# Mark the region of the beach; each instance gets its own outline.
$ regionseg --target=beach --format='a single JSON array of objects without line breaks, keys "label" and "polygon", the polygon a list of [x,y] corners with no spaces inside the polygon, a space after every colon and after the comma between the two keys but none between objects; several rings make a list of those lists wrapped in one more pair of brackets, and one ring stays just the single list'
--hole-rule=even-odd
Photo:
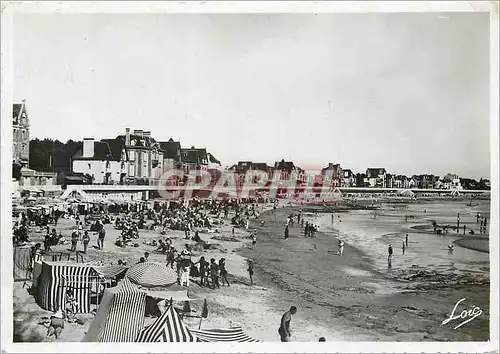
[{"label": "beach", "polygon": [[[208,301],[209,317],[202,320],[202,329],[241,326],[248,335],[261,341],[279,341],[278,329],[281,315],[293,305],[299,308],[291,323],[292,341],[317,341],[320,336],[330,341],[475,341],[489,339],[489,254],[483,251],[488,235],[470,236],[452,231],[441,237],[432,232],[431,220],[453,224],[457,212],[461,213],[463,222],[472,228],[476,227],[476,211],[489,216],[489,201],[482,201],[478,207],[467,207],[464,200],[437,200],[426,202],[399,204],[382,203],[376,211],[341,203],[333,214],[332,207],[314,206],[279,206],[275,211],[269,210],[251,220],[249,230],[257,230],[257,246],[252,250],[248,230],[236,228],[234,238],[228,222],[221,226],[218,233],[200,233],[201,238],[214,246],[208,250],[193,250],[194,261],[203,255],[207,259],[225,257],[231,286],[213,290],[191,283],[189,294]],[[22,283],[14,283],[14,323],[15,339],[25,341],[43,341],[47,329],[38,323],[41,317],[51,315],[48,311],[41,310]],[[107,233],[104,251],[90,247],[86,260],[116,264],[119,259],[134,265],[146,251],[150,252],[150,261],[165,263],[165,255],[153,252],[155,248],[142,242],[160,238],[156,231],[140,231],[139,247],[120,248],[113,244],[118,232],[106,224]],[[455,330],[451,322],[442,326],[442,321],[449,317],[455,303],[463,297],[467,306],[475,305],[482,309],[482,314],[469,323]],[[320,226],[313,238],[305,238],[303,230],[296,222],[290,229],[290,238],[284,241],[284,226],[287,215],[300,211],[306,219]],[[83,324],[69,323],[58,341],[81,341],[92,319],[92,314],[79,315]],[[176,249],[182,249],[185,244],[195,245],[194,241],[184,239],[184,232],[168,230]],[[250,286],[246,263],[250,257],[255,263],[254,285]],[[394,255],[392,268],[387,270],[387,246],[393,243]],[[66,232],[75,224],[71,220],[61,220],[56,230]],[[405,233],[409,233],[409,245],[405,255],[400,254]],[[340,237],[345,242],[344,255],[337,255],[337,241]],[[200,319],[186,318],[187,327],[198,327]],[[447,245],[457,241],[453,255],[448,254]],[[194,303],[195,314],[201,310],[201,303]],[[69,245],[57,245],[54,250],[65,250]],[[90,246],[96,245],[96,236],[92,234]],[[151,323],[154,318],[146,318],[145,324]],[[482,248],[482,252],[470,248]]]}]

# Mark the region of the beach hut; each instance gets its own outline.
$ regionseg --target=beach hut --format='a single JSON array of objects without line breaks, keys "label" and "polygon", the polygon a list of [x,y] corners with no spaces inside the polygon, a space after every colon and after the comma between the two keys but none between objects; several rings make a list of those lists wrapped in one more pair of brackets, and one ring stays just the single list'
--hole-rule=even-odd
[{"label": "beach hut", "polygon": [[31,246],[23,246],[21,247],[14,247],[13,258],[13,270],[14,282],[19,281],[24,281],[23,287],[27,280],[31,280],[32,276],[31,253]]},{"label": "beach hut", "polygon": [[133,342],[143,328],[144,324],[144,315],[146,303],[146,293],[134,287],[126,277],[117,287],[106,289],[96,315],[83,339],[83,342]]},{"label": "beach hut", "polygon": [[178,278],[177,273],[172,269],[162,264],[147,262],[145,263],[139,263],[132,266],[127,270],[126,276],[134,283],[148,288],[157,287],[165,287],[170,286],[176,283]]},{"label": "beach hut", "polygon": [[[50,311],[56,311],[61,308],[63,309],[66,302],[66,293],[69,288],[73,289],[75,300],[79,304],[76,313],[89,313],[91,310],[91,298],[93,285],[98,281],[99,277],[94,269],[88,264],[64,262],[49,262],[43,261],[40,274],[37,278],[36,288],[34,293],[36,302],[44,309]],[[96,291],[100,288],[96,285]]]},{"label": "beach hut", "polygon": [[196,342],[197,339],[182,321],[171,303],[166,310],[152,325],[142,330],[137,337],[136,342]]}]

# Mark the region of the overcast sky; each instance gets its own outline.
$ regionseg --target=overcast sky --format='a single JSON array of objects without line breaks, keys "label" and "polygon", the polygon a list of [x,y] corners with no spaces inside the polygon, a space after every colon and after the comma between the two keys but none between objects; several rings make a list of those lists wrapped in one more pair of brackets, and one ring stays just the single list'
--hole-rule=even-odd
[{"label": "overcast sky", "polygon": [[489,177],[489,13],[453,13],[389,14],[355,14],[149,15],[95,15],[17,14],[14,19],[14,97],[17,102],[25,97],[31,122],[31,137],[81,140],[85,137],[108,138],[124,133],[125,128],[150,130],[156,140],[179,139],[183,146],[205,147],[227,166],[241,160],[272,163],[283,158],[292,161],[303,167],[324,167],[331,161],[359,173],[369,167],[385,167],[389,173],[405,174],[424,173],[444,174],[450,172],[475,178]]}]

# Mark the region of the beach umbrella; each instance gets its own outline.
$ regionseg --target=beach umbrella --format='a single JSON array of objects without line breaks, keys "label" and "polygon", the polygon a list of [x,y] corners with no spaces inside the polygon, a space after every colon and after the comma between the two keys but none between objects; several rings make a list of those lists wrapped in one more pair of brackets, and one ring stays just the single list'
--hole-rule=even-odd
[{"label": "beach umbrella", "polygon": [[164,287],[169,286],[177,282],[177,273],[172,269],[162,264],[146,262],[147,263],[139,263],[134,265],[130,267],[126,274],[129,279],[133,282],[144,287]]}]

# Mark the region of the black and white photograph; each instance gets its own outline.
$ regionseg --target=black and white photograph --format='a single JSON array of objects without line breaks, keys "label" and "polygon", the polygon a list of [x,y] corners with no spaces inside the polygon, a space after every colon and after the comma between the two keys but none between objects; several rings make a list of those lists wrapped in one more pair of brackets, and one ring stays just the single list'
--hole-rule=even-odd
[{"label": "black and white photograph", "polygon": [[42,351],[89,352],[145,351],[200,352],[231,348],[240,352],[336,352],[347,350],[366,352],[399,350],[421,352],[498,351],[498,45],[498,2],[405,2],[324,2],[160,2],[60,2],[2,2],[2,346],[8,352]]}]

